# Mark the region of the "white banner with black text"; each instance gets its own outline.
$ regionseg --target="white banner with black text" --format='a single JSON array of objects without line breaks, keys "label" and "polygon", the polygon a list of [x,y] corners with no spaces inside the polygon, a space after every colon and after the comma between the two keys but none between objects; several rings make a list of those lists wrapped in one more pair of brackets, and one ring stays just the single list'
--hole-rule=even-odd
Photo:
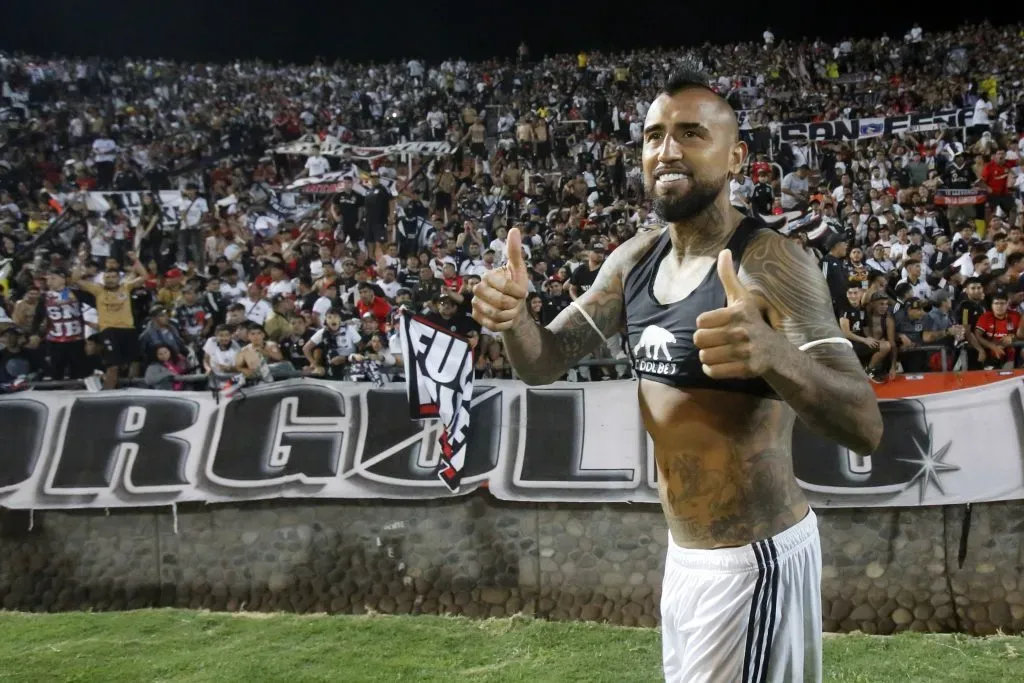
[{"label": "white banner with black text", "polygon": [[[299,379],[242,389],[227,400],[214,394],[133,390],[92,393],[28,391],[0,397],[0,432],[5,440],[0,466],[0,506],[25,509],[102,508],[167,505],[187,501],[223,502],[281,498],[360,499],[420,499],[452,496],[437,474],[442,454],[440,419],[422,423],[411,419],[405,387]],[[597,503],[657,503],[658,477],[653,447],[642,425],[634,381],[532,387],[513,381],[485,381],[474,386],[467,429],[460,495],[485,485],[501,500]],[[823,507],[882,507],[956,504],[1024,498],[1024,381],[1014,378],[979,387],[907,399],[881,401],[886,430],[880,449],[870,457],[860,457],[798,425],[792,451],[796,476],[812,504]]]},{"label": "white banner with black text", "polygon": [[414,141],[378,147],[362,146],[343,143],[333,136],[327,136],[322,139],[315,135],[307,135],[295,140],[278,146],[273,149],[273,153],[306,156],[318,154],[327,157],[336,157],[355,160],[368,161],[389,156],[411,155],[441,156],[451,154],[456,150],[450,142]]},{"label": "white banner with black text", "polygon": [[128,217],[132,226],[138,226],[143,199],[146,194],[154,195],[161,209],[163,228],[169,230],[177,228],[180,222],[180,210],[188,207],[188,201],[182,206],[182,192],[175,190],[165,190],[157,193],[134,191],[91,191],[56,195],[57,200],[66,205],[69,201],[84,200],[88,210],[104,214],[110,211],[121,211]]},{"label": "white banner with black text", "polygon": [[951,109],[936,112],[932,114],[906,114],[893,117],[877,117],[853,119],[844,119],[806,123],[777,123],[780,142],[811,141],[835,141],[863,139],[903,133],[929,132],[945,128],[959,129],[971,126],[973,118],[973,109]]}]

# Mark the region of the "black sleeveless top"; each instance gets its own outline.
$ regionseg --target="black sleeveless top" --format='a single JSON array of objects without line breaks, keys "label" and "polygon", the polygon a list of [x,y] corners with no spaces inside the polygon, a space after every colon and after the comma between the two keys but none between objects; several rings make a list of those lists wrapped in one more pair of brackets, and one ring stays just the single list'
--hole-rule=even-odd
[{"label": "black sleeveless top", "polygon": [[[714,264],[696,289],[682,300],[669,304],[659,304],[653,293],[654,280],[660,264],[673,247],[667,228],[655,243],[625,278],[625,293],[628,351],[637,376],[682,389],[692,388],[711,389],[744,393],[772,399],[779,398],[769,384],[761,378],[720,380],[711,379],[703,372],[698,350],[693,343],[697,317],[702,313],[725,307],[727,299]],[[726,247],[732,251],[734,263],[738,269],[747,245],[756,232],[766,228],[756,219],[746,218],[738,225]]]}]

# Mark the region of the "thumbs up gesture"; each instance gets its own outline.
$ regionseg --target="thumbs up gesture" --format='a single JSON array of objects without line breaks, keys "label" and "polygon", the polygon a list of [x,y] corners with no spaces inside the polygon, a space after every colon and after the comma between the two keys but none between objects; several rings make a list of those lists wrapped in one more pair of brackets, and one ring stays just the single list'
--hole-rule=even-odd
[{"label": "thumbs up gesture", "polygon": [[698,350],[704,373],[714,379],[738,379],[758,377],[764,374],[770,367],[773,343],[777,340],[777,334],[765,321],[757,301],[740,282],[729,250],[722,250],[718,257],[717,272],[726,294],[727,307],[701,314],[697,319],[697,330],[693,339]]},{"label": "thumbs up gesture", "polygon": [[523,257],[521,233],[516,227],[509,231],[506,242],[508,261],[504,267],[488,271],[474,290],[473,307],[473,318],[484,327],[497,332],[511,329],[515,323],[518,316],[525,311],[524,303],[527,295],[529,278]]}]

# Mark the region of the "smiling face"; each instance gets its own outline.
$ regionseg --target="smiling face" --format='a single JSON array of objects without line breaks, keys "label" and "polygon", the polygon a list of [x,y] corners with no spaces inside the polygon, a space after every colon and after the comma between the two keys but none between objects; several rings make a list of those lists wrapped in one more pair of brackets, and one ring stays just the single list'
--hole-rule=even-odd
[{"label": "smiling face", "polygon": [[747,153],[745,144],[739,141],[735,115],[727,103],[711,91],[699,86],[689,86],[673,94],[663,93],[652,104],[648,111],[644,131],[643,164],[645,189],[652,199],[657,213],[667,222],[681,222],[699,215],[727,191],[730,174],[739,172],[745,162]]}]

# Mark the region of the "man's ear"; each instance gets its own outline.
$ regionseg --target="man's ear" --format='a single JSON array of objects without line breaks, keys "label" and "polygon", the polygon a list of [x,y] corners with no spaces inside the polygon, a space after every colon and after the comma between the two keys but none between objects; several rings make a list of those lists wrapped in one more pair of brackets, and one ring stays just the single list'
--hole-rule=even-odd
[{"label": "man's ear", "polygon": [[737,141],[734,145],[730,153],[730,163],[729,170],[733,175],[741,171],[746,164],[748,156],[748,148],[745,142],[741,141]]}]

